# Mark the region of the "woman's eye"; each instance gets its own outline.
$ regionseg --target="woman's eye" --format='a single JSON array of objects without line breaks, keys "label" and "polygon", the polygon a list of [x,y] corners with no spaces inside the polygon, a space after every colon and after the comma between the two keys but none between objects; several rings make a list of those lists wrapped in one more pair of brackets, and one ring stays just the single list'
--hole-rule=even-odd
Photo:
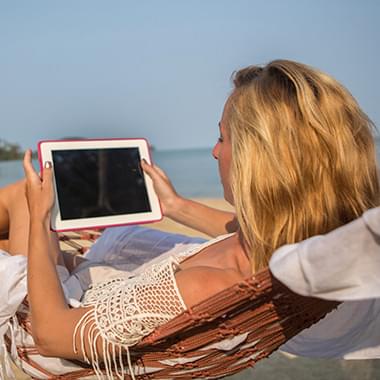
[{"label": "woman's eye", "polygon": [[219,137],[218,140],[219,143],[222,143],[223,142],[223,138],[221,137]]}]

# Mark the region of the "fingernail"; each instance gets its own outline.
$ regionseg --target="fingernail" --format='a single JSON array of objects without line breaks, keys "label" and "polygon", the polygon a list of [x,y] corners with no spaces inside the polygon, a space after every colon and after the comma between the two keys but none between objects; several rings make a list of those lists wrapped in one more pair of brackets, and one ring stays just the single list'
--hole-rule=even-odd
[{"label": "fingernail", "polygon": [[46,161],[44,164],[44,168],[50,169],[52,167],[52,163],[50,161]]}]

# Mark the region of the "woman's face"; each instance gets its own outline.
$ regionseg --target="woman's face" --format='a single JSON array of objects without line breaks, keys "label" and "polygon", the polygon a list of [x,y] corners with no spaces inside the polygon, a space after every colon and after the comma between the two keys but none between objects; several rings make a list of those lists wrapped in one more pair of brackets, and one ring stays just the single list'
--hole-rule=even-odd
[{"label": "woman's face", "polygon": [[212,151],[213,156],[218,162],[220,179],[224,190],[224,197],[229,203],[233,204],[233,198],[230,183],[230,170],[232,153],[232,149],[231,142],[227,127],[229,107],[229,102],[227,99],[223,112],[221,121],[219,123],[219,129],[220,135],[217,142]]}]

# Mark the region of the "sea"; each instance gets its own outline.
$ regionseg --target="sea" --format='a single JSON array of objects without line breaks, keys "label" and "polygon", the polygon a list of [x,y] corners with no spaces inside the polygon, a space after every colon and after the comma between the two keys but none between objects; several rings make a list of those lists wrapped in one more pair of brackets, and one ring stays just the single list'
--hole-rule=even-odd
[{"label": "sea", "polygon": [[[223,196],[218,173],[217,161],[212,157],[211,148],[203,148],[201,149],[173,150],[160,151],[155,149],[151,152],[153,162],[162,168],[170,178],[178,193],[186,197],[206,197],[214,198]],[[12,161],[0,161],[0,188],[19,179],[23,178],[24,174],[23,172],[22,161],[16,160]],[[39,167],[37,160],[34,160],[34,165],[37,171]]]},{"label": "sea", "polygon": [[[212,157],[211,148],[204,148],[200,149],[172,150],[160,151],[162,150],[152,150],[152,160],[165,171],[171,180],[177,191],[181,196],[196,198],[196,197],[213,198],[223,197],[223,193],[220,182],[216,160]],[[0,162],[0,188],[19,179],[23,178],[23,174],[22,161],[6,161]],[[380,136],[376,140],[378,161],[380,164]],[[39,167],[37,161],[34,161],[35,169]]]}]

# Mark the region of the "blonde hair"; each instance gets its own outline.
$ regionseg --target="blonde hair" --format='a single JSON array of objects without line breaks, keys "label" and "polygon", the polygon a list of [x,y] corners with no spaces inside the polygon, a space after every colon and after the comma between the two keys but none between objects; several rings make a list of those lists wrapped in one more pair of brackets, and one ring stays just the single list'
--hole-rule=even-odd
[{"label": "blonde hair", "polygon": [[235,87],[229,101],[226,127],[232,142],[231,184],[239,225],[245,242],[252,255],[252,267],[257,270],[267,265],[272,252],[282,245],[297,242],[317,234],[323,234],[358,217],[367,209],[379,205],[379,181],[377,175],[375,152],[372,130],[374,126],[349,92],[333,78],[313,68],[292,61],[276,60],[263,67],[251,66],[236,72],[233,77]]}]

